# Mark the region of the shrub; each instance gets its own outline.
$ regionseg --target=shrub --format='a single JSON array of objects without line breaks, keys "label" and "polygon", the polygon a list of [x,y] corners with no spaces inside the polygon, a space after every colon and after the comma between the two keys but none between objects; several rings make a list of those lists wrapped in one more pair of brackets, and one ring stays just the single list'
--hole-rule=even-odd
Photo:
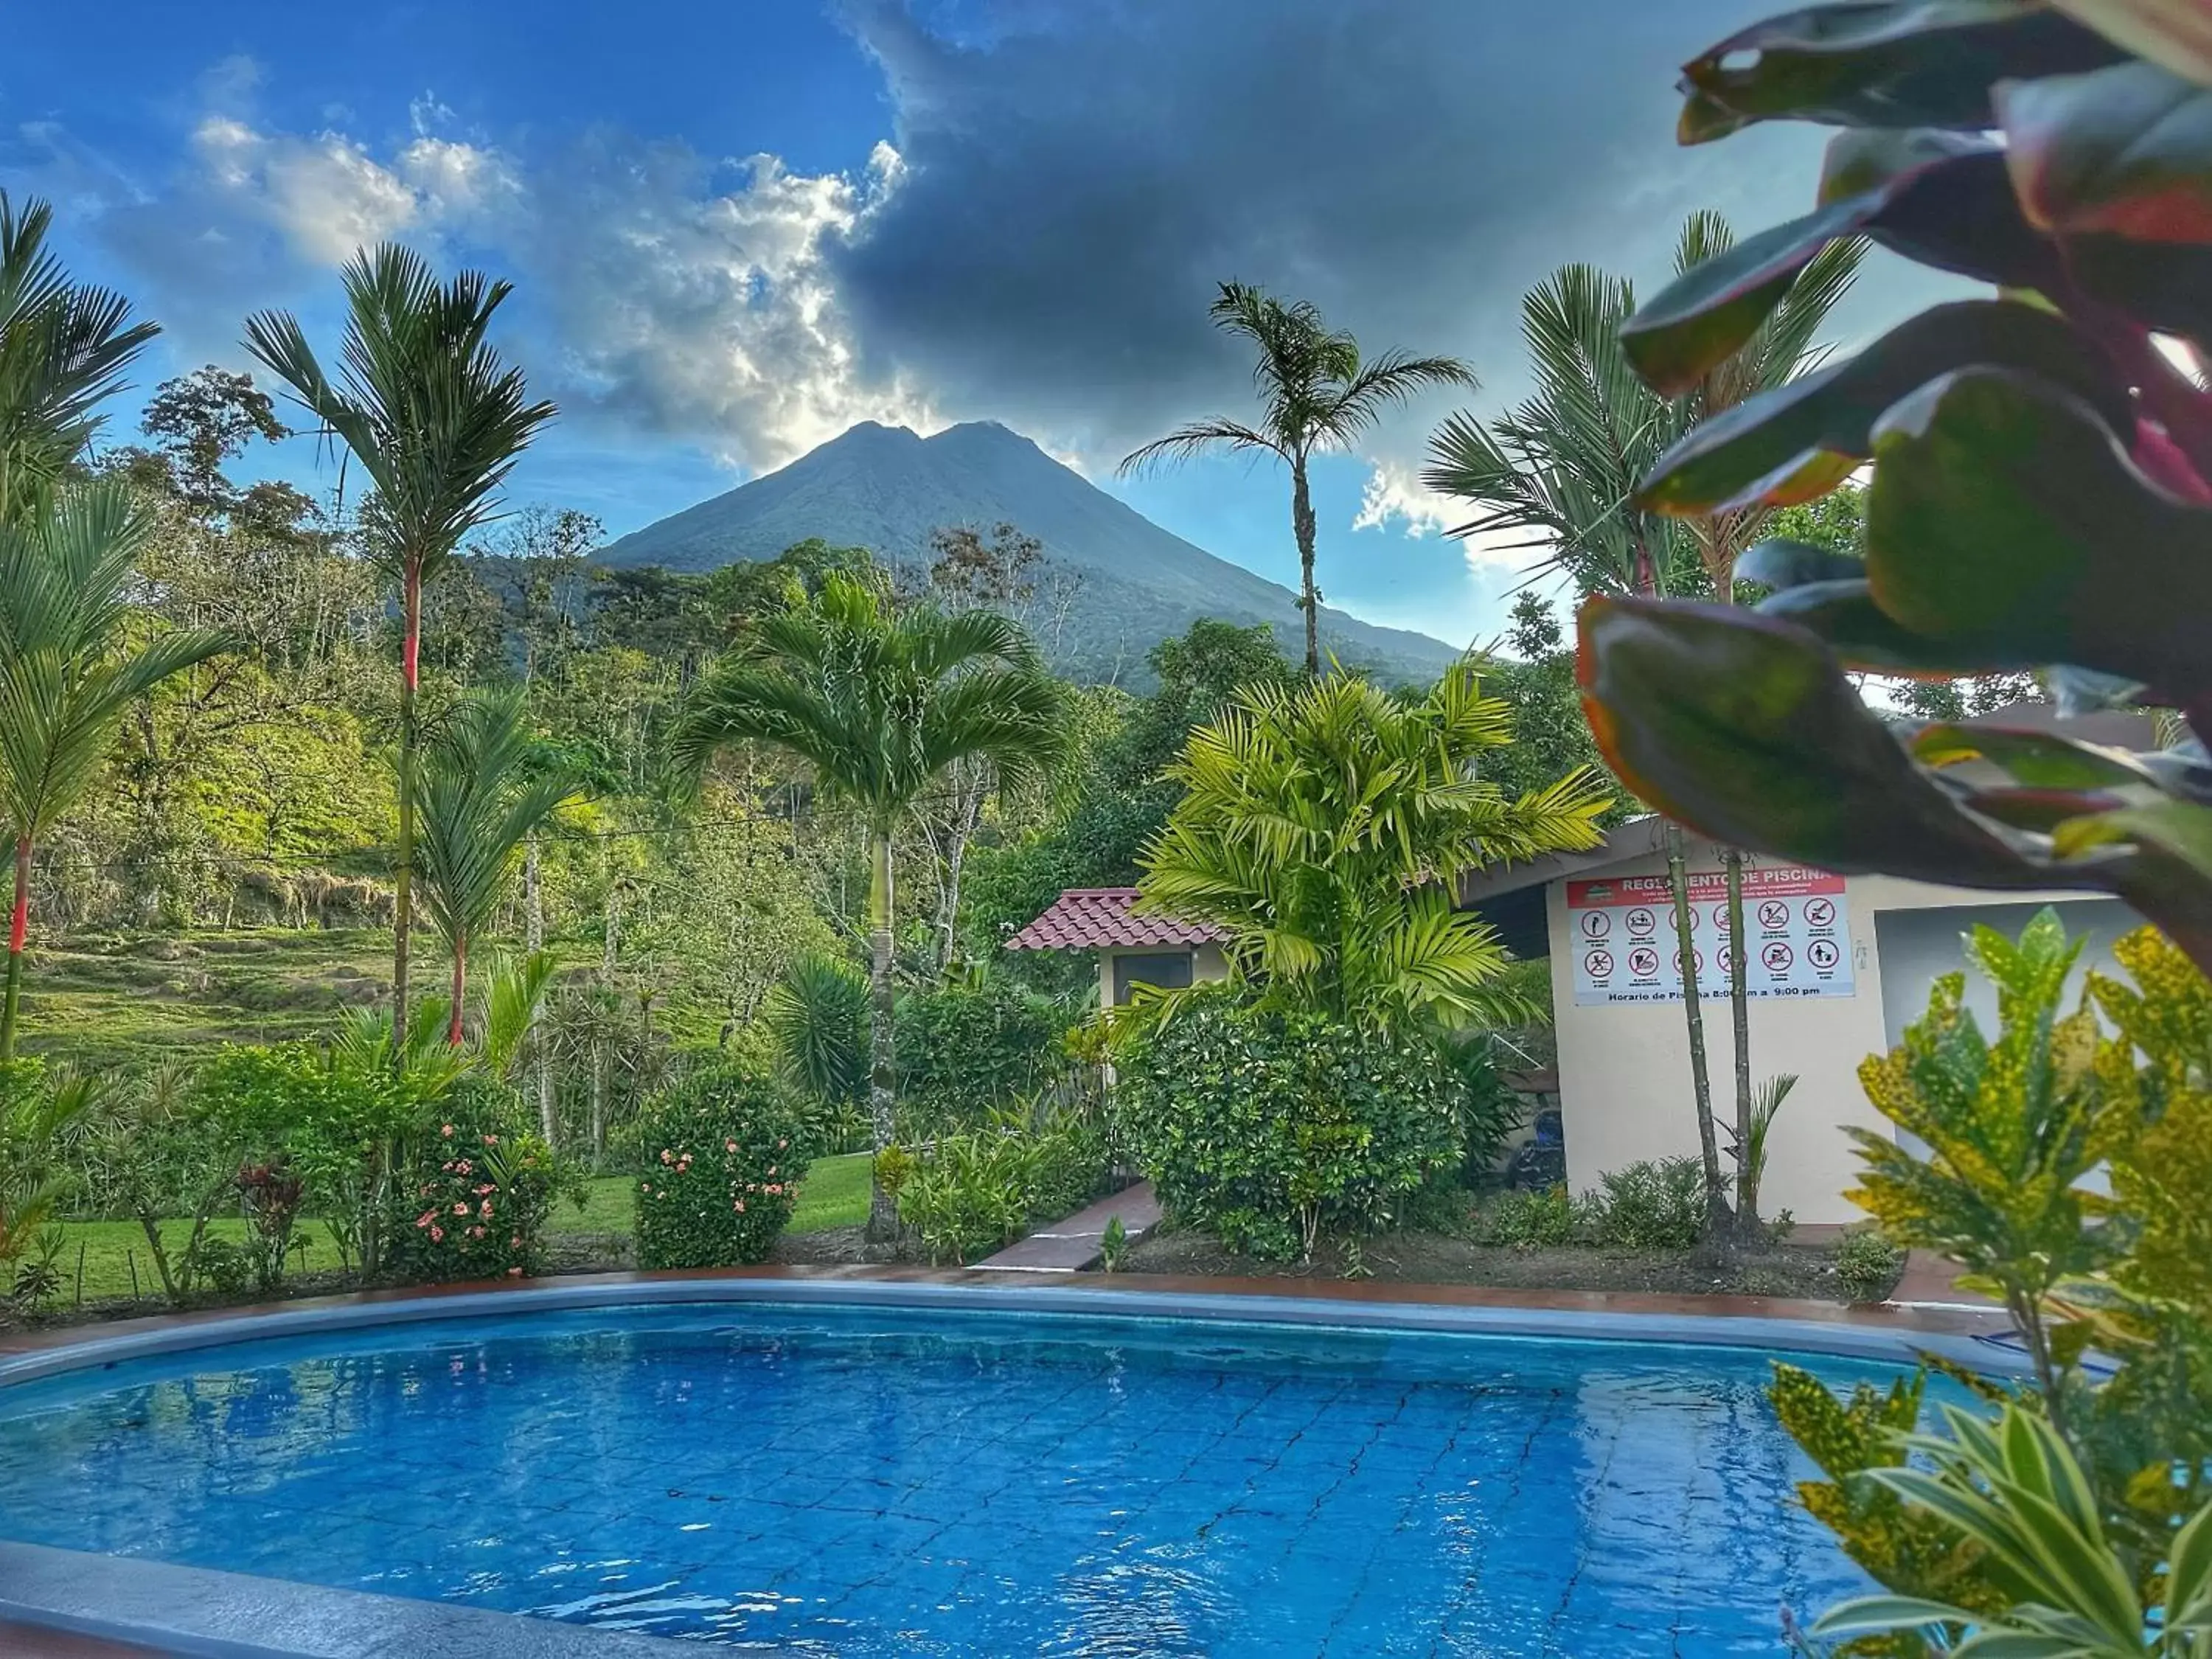
[{"label": "shrub", "polygon": [[1526,1250],[1565,1246],[1580,1242],[1589,1224],[1589,1204],[1574,1200],[1564,1184],[1544,1189],[1502,1193],[1482,1209],[1478,1217],[1478,1237],[1486,1243]]},{"label": "shrub", "polygon": [[1099,1195],[1111,1165],[1101,1127],[1075,1113],[1065,1113],[1028,1128],[1004,1122],[975,1133],[945,1136],[904,1175],[898,1200],[902,1220],[915,1229],[931,1261],[963,1263],[995,1250],[1021,1237],[1032,1224],[1064,1216]]},{"label": "shrub", "polygon": [[638,1259],[642,1268],[672,1268],[748,1265],[765,1260],[789,1218],[807,1166],[805,1127],[796,1103],[781,1086],[743,1070],[718,1067],[701,1071],[650,1098],[640,1114],[636,1131],[647,1160],[635,1196]]},{"label": "shrub", "polygon": [[563,1190],[574,1191],[579,1181],[538,1136],[522,1103],[510,1090],[479,1079],[456,1085],[444,1103],[445,1119],[412,1139],[404,1177],[397,1184],[386,1261],[394,1277],[419,1281],[525,1276],[543,1268],[544,1226]]},{"label": "shrub", "polygon": [[901,1139],[911,1141],[980,1128],[1001,1108],[1047,1091],[1071,1068],[1063,1041],[1071,1015],[1061,1005],[1004,978],[990,978],[921,990],[904,997],[898,1006],[896,1032]]},{"label": "shrub", "polygon": [[1833,1268],[1845,1300],[1854,1304],[1884,1302],[1892,1294],[1902,1275],[1906,1254],[1876,1229],[1850,1232],[1838,1247],[1833,1258]]},{"label": "shrub", "polygon": [[1489,1033],[1477,1032],[1450,1036],[1442,1045],[1444,1056],[1458,1074],[1467,1091],[1462,1109],[1465,1127],[1459,1181],[1468,1188],[1480,1189],[1495,1184],[1498,1164],[1510,1137],[1523,1121],[1522,1102],[1501,1079]]},{"label": "shrub", "polygon": [[1277,1259],[1310,1250],[1322,1232],[1370,1232],[1391,1224],[1401,1204],[1434,1170],[1457,1166],[1463,1154],[1465,1083],[1426,1038],[1362,1032],[1319,1013],[1284,1012],[1240,1002],[1231,990],[1188,993],[1175,1015],[1133,1045],[1121,1069],[1115,1108],[1122,1142],[1172,1214],[1214,1231],[1232,1247]]},{"label": "shrub", "polygon": [[1604,1243],[1635,1249],[1681,1249],[1694,1247],[1704,1236],[1708,1214],[1702,1166],[1696,1158],[1678,1158],[1653,1162],[1640,1162],[1602,1176],[1600,1191],[1591,1196],[1595,1231]]}]

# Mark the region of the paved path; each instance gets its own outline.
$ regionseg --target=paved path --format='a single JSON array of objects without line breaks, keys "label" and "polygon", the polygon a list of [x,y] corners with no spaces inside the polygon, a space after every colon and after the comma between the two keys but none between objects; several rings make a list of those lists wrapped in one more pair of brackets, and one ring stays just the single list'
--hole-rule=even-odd
[{"label": "paved path", "polygon": [[1079,1273],[1099,1260],[1102,1239],[1111,1220],[1118,1216],[1133,1245],[1158,1224],[1162,1212],[1151,1183],[1141,1182],[1034,1233],[975,1266],[980,1270]]}]

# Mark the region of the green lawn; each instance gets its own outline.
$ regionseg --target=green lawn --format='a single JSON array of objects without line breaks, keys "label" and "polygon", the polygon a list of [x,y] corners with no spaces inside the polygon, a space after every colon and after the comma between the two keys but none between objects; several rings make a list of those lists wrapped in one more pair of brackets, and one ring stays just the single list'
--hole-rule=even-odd
[{"label": "green lawn", "polygon": [[[131,1297],[133,1291],[132,1269],[135,1264],[138,1294],[157,1299],[161,1289],[143,1231],[134,1221],[89,1221],[64,1224],[65,1243],[56,1262],[64,1281],[56,1305],[67,1308],[76,1298],[81,1247],[84,1297],[87,1302]],[[869,1156],[864,1152],[818,1160],[803,1185],[789,1231],[802,1233],[861,1224],[866,1220],[869,1192]],[[556,1208],[550,1230],[560,1233],[628,1233],[632,1221],[632,1177],[603,1176],[591,1182],[587,1204],[580,1210],[564,1202]],[[321,1224],[310,1222],[298,1229],[307,1247],[302,1267],[311,1271],[339,1266],[336,1249]],[[173,1255],[181,1252],[191,1231],[188,1221],[164,1224],[164,1241]],[[245,1224],[234,1218],[211,1223],[210,1232],[242,1243]]]}]

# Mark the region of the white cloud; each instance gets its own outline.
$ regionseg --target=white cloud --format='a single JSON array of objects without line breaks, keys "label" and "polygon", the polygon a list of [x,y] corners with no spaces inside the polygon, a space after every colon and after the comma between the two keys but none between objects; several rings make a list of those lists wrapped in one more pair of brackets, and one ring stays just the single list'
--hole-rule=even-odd
[{"label": "white cloud", "polygon": [[1425,489],[1411,465],[1380,460],[1372,464],[1364,489],[1359,510],[1352,523],[1353,530],[1401,528],[1404,534],[1417,538],[1444,532],[1466,520],[1466,513],[1461,506]]},{"label": "white cloud", "polygon": [[860,176],[797,173],[771,155],[718,164],[678,143],[653,144],[605,130],[586,137],[572,152],[534,166],[493,147],[436,136],[452,113],[427,95],[410,109],[415,137],[384,156],[341,131],[307,136],[259,130],[232,114],[209,115],[194,133],[195,198],[215,235],[226,218],[272,230],[299,262],[336,267],[362,245],[402,235],[442,258],[448,240],[517,282],[517,323],[533,337],[523,359],[571,410],[595,407],[611,420],[698,441],[731,465],[757,471],[776,467],[866,418],[931,431],[944,423],[912,385],[865,366],[825,262],[829,247],[852,234],[900,186],[904,164],[889,143],[878,143]]},{"label": "white cloud", "polygon": [[193,147],[209,186],[240,210],[280,230],[296,255],[314,264],[335,264],[347,258],[357,246],[396,234],[416,222],[420,205],[415,191],[351,140],[333,131],[310,137],[263,134],[233,118],[217,115],[205,118],[193,134]]}]

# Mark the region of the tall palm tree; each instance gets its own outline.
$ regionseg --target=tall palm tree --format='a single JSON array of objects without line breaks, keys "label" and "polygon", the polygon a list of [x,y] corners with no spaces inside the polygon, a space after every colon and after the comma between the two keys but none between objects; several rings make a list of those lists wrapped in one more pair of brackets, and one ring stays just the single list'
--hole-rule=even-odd
[{"label": "tall palm tree", "polygon": [[1510,960],[1491,927],[1457,908],[1458,877],[1484,864],[1594,847],[1610,798],[1602,775],[1583,767],[1546,787],[1512,797],[1480,773],[1482,757],[1512,740],[1511,705],[1482,695],[1474,664],[1459,663],[1419,700],[1395,696],[1354,676],[1251,688],[1212,724],[1193,732],[1182,757],[1165,771],[1187,791],[1141,858],[1141,907],[1221,928],[1233,970],[1267,987],[1267,994],[1360,1024],[1394,1030],[1525,1017],[1496,984]]},{"label": "tall palm tree", "polygon": [[[859,811],[870,840],[871,1063],[869,1093],[873,1143],[879,1152],[892,1141],[894,1101],[892,837],[913,804],[960,761],[987,761],[1004,788],[1045,774],[1067,748],[1065,689],[1046,672],[1029,634],[1009,617],[982,609],[950,615],[927,605],[900,611],[879,587],[847,574],[830,574],[811,601],[795,594],[789,610],[759,620],[742,647],[702,679],[675,738],[678,761],[696,769],[721,745],[750,741],[779,749],[806,763],[819,790]],[[896,1237],[896,1212],[878,1182],[872,1191],[870,1233],[879,1241]]]},{"label": "tall palm tree", "polygon": [[[1863,246],[1842,241],[1813,260],[1761,333],[1688,398],[1669,400],[1650,391],[1632,372],[1619,345],[1620,330],[1636,308],[1632,285],[1586,264],[1563,266],[1523,300],[1523,331],[1537,384],[1533,396],[1487,424],[1463,412],[1449,418],[1432,438],[1425,483],[1481,509],[1456,535],[1526,532],[1542,566],[1563,573],[1583,592],[1653,595],[1694,586],[1701,576],[1723,600],[1732,599],[1735,562],[1763,527],[1765,514],[1753,511],[1690,526],[1645,509],[1634,499],[1639,483],[1673,441],[1706,414],[1801,373],[1814,358],[1813,337],[1853,280]],[[1717,1229],[1731,1222],[1715,1123],[1701,1005],[1693,972],[1682,975],[1695,1106],[1711,1218]],[[1737,1147],[1748,1146],[1756,1107],[1751,1082],[1741,926],[1740,853],[1726,852],[1731,997],[1735,1060]],[[1664,836],[1678,951],[1685,965],[1694,962],[1683,836],[1670,821]],[[1717,214],[1698,214],[1686,224],[1677,251],[1677,270],[1686,270],[1726,246],[1727,225]]]},{"label": "tall palm tree", "polygon": [[121,387],[123,370],[159,330],[153,322],[129,323],[129,302],[112,291],[73,283],[45,243],[52,220],[51,205],[33,197],[17,213],[4,191],[0,191],[0,524],[19,518],[59,481],[99,428],[98,404]]},{"label": "tall palm tree", "polygon": [[349,309],[337,379],[332,381],[289,313],[258,313],[246,322],[246,349],[289,386],[298,402],[345,446],[374,486],[362,514],[370,555],[399,583],[404,618],[394,955],[394,1011],[403,1047],[409,1006],[409,960],[420,737],[416,706],[423,585],[443,568],[469,533],[495,516],[498,490],[538,428],[557,412],[550,402],[528,402],[523,373],[506,363],[488,340],[490,321],[512,286],[467,270],[442,285],[422,255],[388,242],[357,254],[342,274]]},{"label": "tall palm tree", "polygon": [[520,687],[473,691],[458,704],[427,751],[422,783],[420,871],[424,906],[449,947],[453,962],[447,1041],[457,1048],[463,1040],[469,947],[492,920],[513,884],[528,838],[579,793],[580,775],[565,767],[538,768],[537,747],[527,726]]},{"label": "tall palm tree", "polygon": [[1365,362],[1352,334],[1328,330],[1316,306],[1307,301],[1285,302],[1253,286],[1233,282],[1223,283],[1209,313],[1218,327],[1249,340],[1258,350],[1253,375],[1262,408],[1256,425],[1224,416],[1199,420],[1133,451],[1119,464],[1124,475],[1155,463],[1188,459],[1214,448],[1273,453],[1290,467],[1292,484],[1292,527],[1300,557],[1307,672],[1316,678],[1322,672],[1317,621],[1321,596],[1316,583],[1316,523],[1309,491],[1309,463],[1316,453],[1348,447],[1376,425],[1384,410],[1429,386],[1449,384],[1472,389],[1478,384],[1473,371],[1455,357],[1415,357],[1394,350]]},{"label": "tall palm tree", "polygon": [[133,560],[155,526],[120,479],[104,479],[41,500],[25,514],[0,526],[0,817],[14,851],[14,890],[3,1005],[0,1003],[0,1062],[13,1056],[28,915],[29,874],[36,842],[93,784],[125,708],[172,676],[229,647],[226,635],[210,632],[174,632],[133,647],[125,638]]}]

